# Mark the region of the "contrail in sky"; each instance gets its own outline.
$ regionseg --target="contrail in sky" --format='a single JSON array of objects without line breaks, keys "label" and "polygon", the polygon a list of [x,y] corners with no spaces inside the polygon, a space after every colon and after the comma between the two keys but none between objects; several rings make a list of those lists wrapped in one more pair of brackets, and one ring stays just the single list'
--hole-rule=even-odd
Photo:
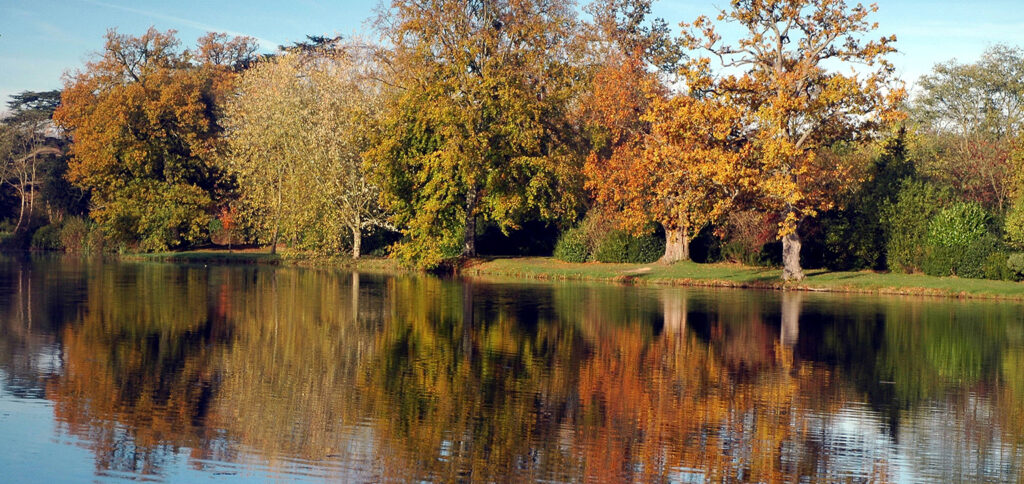
[{"label": "contrail in sky", "polygon": [[201,30],[225,33],[234,36],[246,36],[254,38],[264,50],[275,50],[279,43],[266,39],[244,33],[226,29],[219,28],[211,25],[179,17],[156,12],[143,10],[125,6],[107,3],[95,0],[82,0],[83,2],[94,5],[123,11],[140,15],[173,22]]}]

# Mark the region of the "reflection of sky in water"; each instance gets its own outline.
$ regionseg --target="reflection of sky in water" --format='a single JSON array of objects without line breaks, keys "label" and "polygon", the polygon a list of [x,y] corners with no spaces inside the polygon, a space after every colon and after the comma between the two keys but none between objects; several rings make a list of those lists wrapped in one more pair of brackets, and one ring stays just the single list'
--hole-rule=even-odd
[{"label": "reflection of sky in water", "polygon": [[[366,471],[375,468],[372,449],[373,437],[371,428],[355,429],[346,441],[345,463],[273,458],[249,449],[238,450],[238,445],[223,441],[216,444],[224,447],[219,456],[233,461],[198,459],[190,456],[191,449],[166,447],[160,449],[161,471],[159,475],[143,475],[127,470],[97,470],[93,453],[88,448],[89,443],[60,430],[54,419],[52,401],[16,397],[7,391],[7,374],[0,369],[0,460],[3,464],[0,481],[13,483],[36,482],[58,483],[95,482],[97,477],[117,481],[161,481],[192,482],[229,479],[258,481],[277,480],[294,481],[327,479],[345,482],[379,482],[378,474]],[[123,434],[124,452],[129,454],[133,449],[130,437]],[[268,460],[275,460],[273,467],[266,464]]]},{"label": "reflection of sky in water", "polygon": [[[165,328],[150,320],[139,332],[158,331],[162,338],[134,335],[135,327],[106,320],[73,321],[64,333],[60,321],[27,332],[15,319],[0,320],[0,347],[14,352],[0,355],[0,480],[62,482],[105,480],[336,480],[354,482],[419,479],[446,480],[454,474],[490,479],[482,468],[513,469],[510,479],[578,480],[578,460],[601,455],[600,445],[655,446],[655,469],[641,455],[622,463],[628,475],[644,481],[656,476],[675,482],[706,482],[709,470],[698,465],[679,465],[678,442],[648,426],[638,434],[631,427],[679,424],[634,414],[616,398],[665,399],[672,405],[726,396],[723,409],[697,406],[702,411],[725,410],[724,416],[698,431],[701,439],[720,450],[740,480],[757,464],[760,453],[779,438],[777,469],[782,476],[844,481],[877,478],[902,482],[1017,481],[1024,455],[1019,429],[1013,429],[987,369],[972,384],[941,380],[942,391],[895,410],[890,400],[873,401],[827,353],[793,354],[795,346],[824,343],[829,328],[877,330],[878,300],[814,295],[802,300],[805,319],[785,319],[785,296],[775,293],[531,285],[470,285],[432,282],[420,294],[396,292],[396,280],[365,275],[357,312],[345,307],[352,279],[292,271],[274,284],[340,300],[341,307],[322,307],[324,315],[360,316],[360,324],[320,321],[306,312],[277,313],[272,324],[255,307],[295,310],[248,285],[226,286],[231,277],[250,282],[265,277],[248,269],[189,272],[187,278],[149,268],[157,277],[147,279],[130,270],[113,278],[117,291],[168,279],[191,287],[190,296],[214,294],[189,324],[177,319]],[[196,417],[167,421],[193,427],[165,429],[146,420],[168,415],[133,409],[132,388],[116,378],[138,378],[156,393],[183,387],[153,382],[173,378],[184,372],[185,384],[213,387],[212,403]],[[452,386],[450,395],[468,400],[443,403],[429,385],[408,390],[373,379],[383,364],[408,381]],[[495,434],[531,440],[512,443],[511,462],[474,461]],[[417,418],[417,404],[432,408],[450,403],[452,420],[439,423]],[[64,380],[85,368],[99,372],[107,393],[89,394],[89,380]],[[852,302],[868,308],[864,320],[823,317],[827,310],[842,311]],[[708,374],[724,378],[706,388],[685,380],[709,377],[686,365],[721,365]],[[125,400],[109,408],[71,400],[80,394]],[[583,379],[608,377],[609,392],[585,394]],[[640,397],[617,388],[639,374]],[[894,383],[868,381],[869,390],[884,396]],[[366,398],[370,388],[381,392],[366,407],[348,403]],[[406,300],[415,296],[436,305],[422,311]],[[686,351],[704,353],[710,360],[685,360]],[[521,430],[524,425],[550,425],[546,432]],[[230,322],[243,313],[255,318],[256,323]],[[469,331],[459,323],[468,313],[474,322]],[[260,423],[283,434],[261,435]],[[623,431],[604,441],[594,433]],[[465,474],[467,462],[481,469],[479,474]],[[128,351],[150,344],[153,354]],[[114,310],[131,308],[131,302],[115,302]],[[474,291],[468,307],[462,296],[468,288]],[[669,365],[652,374],[646,364]],[[946,301],[951,313],[967,307]],[[666,352],[652,360],[643,359],[647,352]],[[261,415],[263,407],[288,411]],[[311,445],[305,432],[320,431]],[[330,346],[332,337],[351,344]],[[895,322],[919,330],[918,322]],[[336,371],[332,381],[317,375]],[[132,425],[150,426],[141,435]],[[319,411],[336,420],[314,418]],[[441,367],[437,375],[418,373]],[[103,305],[103,314],[120,314]],[[54,405],[63,397],[63,414]],[[508,380],[488,380],[498,373]]]}]

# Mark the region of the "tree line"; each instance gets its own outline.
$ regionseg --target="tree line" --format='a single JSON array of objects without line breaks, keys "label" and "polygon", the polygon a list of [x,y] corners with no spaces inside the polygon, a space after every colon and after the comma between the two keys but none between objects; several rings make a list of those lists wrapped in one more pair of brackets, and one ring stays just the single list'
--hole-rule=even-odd
[{"label": "tree line", "polygon": [[[665,20],[651,17],[651,0],[595,0],[582,8],[555,0],[395,0],[373,20],[375,39],[316,36],[262,55],[251,38],[209,33],[185,49],[173,31],[150,30],[139,36],[108,31],[105,48],[79,71],[68,73],[61,93],[24,93],[9,103],[14,114],[3,120],[8,198],[24,208],[10,232],[13,237],[43,225],[32,239],[37,247],[157,251],[214,243],[256,243],[327,254],[381,252],[418,267],[433,268],[455,258],[490,252],[551,253],[565,260],[653,261],[724,260],[783,265],[783,278],[801,280],[804,265],[846,269],[889,269],[951,275],[1017,278],[1024,269],[1024,217],[1019,142],[1024,54],[1015,47],[994,46],[975,64],[943,63],[918,82],[920,94],[911,99],[889,60],[896,36],[878,34],[871,15],[879,8],[837,0],[734,0],[714,18],[700,17],[673,31]],[[64,192],[36,207],[41,178],[49,176]],[[48,176],[22,171],[42,157],[58,167]]]}]

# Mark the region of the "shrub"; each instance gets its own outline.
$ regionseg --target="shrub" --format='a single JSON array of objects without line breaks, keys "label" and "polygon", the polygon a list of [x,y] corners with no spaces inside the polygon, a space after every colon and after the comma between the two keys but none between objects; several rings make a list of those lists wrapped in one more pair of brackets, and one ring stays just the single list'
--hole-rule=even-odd
[{"label": "shrub", "polygon": [[1002,251],[995,251],[989,255],[984,264],[983,272],[985,279],[1014,281],[1019,280],[1017,274],[1009,267],[1009,254]]},{"label": "shrub", "polygon": [[85,243],[82,249],[82,252],[92,254],[99,254],[103,252],[107,245],[107,241],[101,227],[95,224],[89,223],[89,229],[86,234]]},{"label": "shrub", "polygon": [[923,269],[928,275],[943,276],[954,275],[970,278],[983,278],[986,274],[986,265],[990,257],[998,248],[998,240],[988,232],[987,222],[991,218],[979,204],[960,202],[938,212],[928,224],[926,256]]},{"label": "shrub", "polygon": [[622,230],[616,229],[614,220],[599,210],[591,210],[578,226],[563,232],[556,243],[553,256],[558,259],[569,262],[578,262],[595,261],[613,263],[648,263],[656,261],[664,254],[665,246],[664,237],[656,232],[638,237]]},{"label": "shrub", "polygon": [[1012,276],[1012,280],[1020,280],[1024,279],[1024,253],[1013,253],[1008,255],[1006,263],[1008,271]]},{"label": "shrub", "polygon": [[92,222],[80,217],[69,217],[63,222],[59,237],[61,246],[66,252],[96,253],[100,253],[104,250],[105,240],[101,228]]},{"label": "shrub", "polygon": [[629,262],[638,263],[650,263],[658,260],[665,254],[665,241],[663,237],[660,237],[655,234],[652,234],[639,237],[631,237],[631,244],[629,250],[631,257]]},{"label": "shrub", "polygon": [[61,246],[68,252],[82,252],[85,246],[89,228],[88,224],[82,217],[68,217],[64,223],[60,235]]},{"label": "shrub", "polygon": [[116,190],[115,196],[100,209],[93,210],[92,215],[112,241],[123,248],[132,248],[150,252],[163,251],[197,243],[206,238],[209,218],[207,211],[211,203],[209,194],[199,187],[185,183],[174,183],[145,179],[137,179],[128,182],[125,186]]},{"label": "shrub", "polygon": [[980,205],[970,202],[961,202],[938,212],[929,223],[927,239],[930,245],[947,247],[964,246],[971,244],[988,234],[987,223],[990,217]]},{"label": "shrub", "polygon": [[997,252],[998,242],[995,237],[989,234],[985,235],[965,245],[944,246],[936,245],[929,246],[922,269],[926,274],[936,276],[947,276],[954,275],[967,278],[982,278],[986,277],[985,267],[993,253]]},{"label": "shrub", "polygon": [[886,207],[883,211],[883,224],[889,237],[886,243],[886,254],[888,267],[894,271],[911,272],[922,270],[928,250],[927,242],[930,222],[934,215],[943,208],[949,194],[930,183],[908,180],[903,183],[895,203]]},{"label": "shrub", "polygon": [[575,227],[568,230],[564,231],[558,239],[555,246],[553,256],[557,259],[568,262],[582,263],[587,261],[590,255],[590,250],[586,234],[583,227]]},{"label": "shrub", "polygon": [[761,263],[761,254],[764,246],[774,240],[777,232],[777,224],[773,215],[750,210],[730,213],[723,227],[722,257],[728,261],[754,265]]},{"label": "shrub", "polygon": [[50,224],[41,227],[33,234],[30,246],[35,250],[62,250],[63,246],[60,237],[62,229],[59,224]]},{"label": "shrub", "polygon": [[1024,249],[1024,197],[1019,197],[1013,204],[1006,214],[1004,230],[1006,241],[1012,246],[1018,249]]},{"label": "shrub", "polygon": [[604,237],[594,254],[594,258],[599,262],[618,263],[649,263],[658,260],[664,253],[664,241],[654,235],[646,235],[637,237],[620,230],[613,230]]},{"label": "shrub", "polygon": [[628,262],[629,256],[629,240],[630,236],[623,231],[615,230],[608,233],[598,246],[594,254],[594,259],[600,262],[613,263],[621,263]]}]

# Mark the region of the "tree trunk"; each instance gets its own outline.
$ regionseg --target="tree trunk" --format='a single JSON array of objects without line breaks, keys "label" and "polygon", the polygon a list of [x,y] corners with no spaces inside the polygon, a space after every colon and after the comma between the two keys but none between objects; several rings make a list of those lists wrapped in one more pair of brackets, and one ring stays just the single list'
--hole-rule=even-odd
[{"label": "tree trunk", "polygon": [[688,230],[684,228],[678,228],[674,229],[666,229],[666,244],[664,256],[659,260],[660,263],[669,264],[690,259],[689,250],[689,237]]},{"label": "tree trunk", "polygon": [[15,230],[16,232],[20,230],[23,221],[25,210],[26,202],[26,198],[25,193],[22,189],[21,193],[20,200],[21,201],[20,206],[19,218]]},{"label": "tree trunk", "polygon": [[803,280],[805,276],[800,265],[800,257],[801,241],[798,233],[794,231],[782,238],[783,252],[783,273],[782,278],[786,281],[798,281]]},{"label": "tree trunk", "polygon": [[278,244],[279,236],[279,219],[275,224],[275,225],[271,240],[270,254],[272,255],[276,254],[276,249]]},{"label": "tree trunk", "polygon": [[34,202],[35,196],[35,192],[36,184],[35,186],[36,176],[36,159],[34,156],[32,160],[31,180],[29,184],[29,213],[31,217],[35,212]]},{"label": "tree trunk", "polygon": [[475,187],[470,189],[467,195],[465,228],[464,235],[464,242],[462,255],[466,257],[475,257],[477,254],[475,245],[476,225],[476,216],[475,209],[477,202],[477,190]]},{"label": "tree trunk", "polygon": [[358,272],[352,272],[352,321],[358,322],[359,297],[360,283],[360,276]]},{"label": "tree trunk", "polygon": [[662,292],[664,331],[681,335],[686,332],[688,314],[687,301],[687,294],[685,290],[673,288],[667,289]]},{"label": "tree trunk", "polygon": [[353,259],[359,259],[361,254],[361,230],[358,223],[352,228],[353,234],[353,240],[352,255]]},{"label": "tree trunk", "polygon": [[473,283],[468,279],[463,279],[462,290],[462,349],[465,361],[470,362],[473,356],[472,331],[475,322],[474,311],[474,297]]},{"label": "tree trunk", "polygon": [[282,198],[282,190],[283,176],[280,171],[278,174],[278,182],[276,187],[277,193],[277,197],[275,215],[275,223],[272,236],[270,254],[275,256],[279,238],[281,218]]}]

